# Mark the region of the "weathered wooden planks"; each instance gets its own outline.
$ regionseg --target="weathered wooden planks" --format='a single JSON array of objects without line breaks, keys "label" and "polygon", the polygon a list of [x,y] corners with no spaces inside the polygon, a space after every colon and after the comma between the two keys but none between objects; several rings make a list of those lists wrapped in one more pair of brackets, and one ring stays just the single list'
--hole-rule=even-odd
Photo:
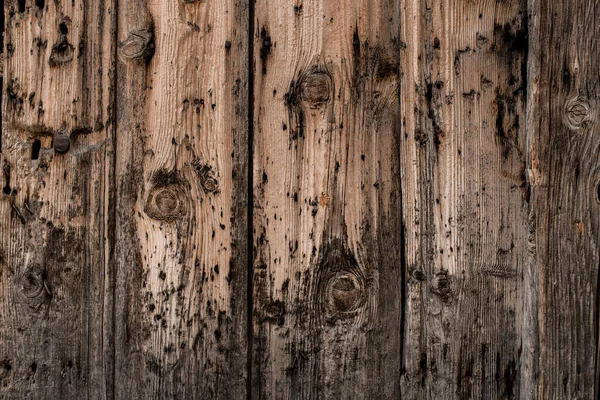
[{"label": "weathered wooden planks", "polygon": [[0,75],[2,90],[2,126],[0,150],[0,398],[224,398],[541,399],[598,397],[598,299],[599,125],[598,1],[590,0],[542,2],[538,0],[452,0],[256,2],[175,0],[85,1],[9,0],[4,5],[5,34]]},{"label": "weathered wooden planks", "polygon": [[194,1],[148,2],[139,0],[119,3],[119,48],[117,100],[116,197],[116,245],[114,261],[117,265],[116,296],[116,370],[115,381],[116,391],[123,398],[244,398],[246,390],[246,367],[247,195],[247,137],[248,71],[247,4],[242,1],[204,2]]},{"label": "weathered wooden planks", "polygon": [[463,1],[402,1],[402,78],[401,91],[403,124],[402,167],[403,214],[406,235],[406,325],[404,341],[403,395],[410,399],[491,398],[513,398],[518,396],[523,298],[522,280],[527,234],[527,186],[525,180],[525,112],[527,32],[525,1]]},{"label": "weathered wooden planks", "polygon": [[111,310],[104,307],[106,298],[111,296],[108,281],[111,269],[108,263],[107,216],[108,165],[112,163],[108,150],[112,135],[113,86],[115,13],[112,1],[92,2],[81,1],[57,2],[34,1],[7,1],[3,3],[6,24],[4,45],[5,55],[2,113],[2,176],[2,191],[0,195],[0,398],[106,398],[111,396],[111,367],[113,352],[109,338],[111,326]]},{"label": "weathered wooden planks", "polygon": [[532,197],[531,224],[531,267],[534,272],[529,280],[539,288],[532,300],[532,314],[539,317],[532,329],[531,350],[533,354],[528,375],[540,378],[529,383],[531,393],[539,398],[593,398],[598,392],[596,348],[598,344],[598,278],[600,226],[598,216],[600,209],[599,170],[600,140],[599,133],[600,69],[598,39],[600,32],[600,9],[597,1],[545,2],[531,1],[532,22],[530,26],[532,48],[530,75],[531,97],[529,106],[527,155]]},{"label": "weathered wooden planks", "polygon": [[253,329],[254,337],[252,394],[254,398],[361,398],[376,394],[381,398],[398,398],[400,386],[401,300],[399,139],[400,127],[398,94],[399,14],[398,3],[379,1],[310,1],[287,3],[265,1],[257,3],[254,36],[255,61],[254,68],[254,286]]}]

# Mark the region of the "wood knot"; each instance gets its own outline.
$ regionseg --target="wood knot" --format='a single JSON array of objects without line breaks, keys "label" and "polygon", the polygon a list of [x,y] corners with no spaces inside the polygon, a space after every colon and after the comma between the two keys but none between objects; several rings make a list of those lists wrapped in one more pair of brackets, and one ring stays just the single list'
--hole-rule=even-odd
[{"label": "wood knot", "polygon": [[65,64],[69,62],[73,59],[74,53],[74,47],[68,42],[66,38],[62,38],[52,47],[51,54],[49,59],[49,63],[51,67],[59,66]]},{"label": "wood knot", "polygon": [[6,359],[1,361],[0,362],[0,381],[8,376],[12,369],[11,360]]},{"label": "wood knot", "polygon": [[587,128],[593,121],[593,113],[589,101],[581,97],[573,97],[566,101],[564,108],[564,113],[563,120],[565,125],[572,131],[576,131]]},{"label": "wood knot", "polygon": [[192,165],[199,179],[199,182],[204,191],[208,193],[218,193],[219,189],[219,183],[215,176],[216,174],[214,170],[210,166],[206,165],[202,165],[199,159],[195,159],[192,163]]},{"label": "wood knot", "polygon": [[300,82],[300,98],[312,109],[317,109],[325,106],[330,99],[331,94],[332,82],[330,74],[325,71],[313,71],[303,77]]},{"label": "wood knot", "polygon": [[17,285],[23,301],[31,308],[37,311],[44,305],[48,303],[52,296],[47,284],[43,272],[27,268],[18,278],[18,283]]},{"label": "wood knot", "polygon": [[155,49],[154,38],[154,34],[152,29],[140,29],[131,31],[126,39],[119,44],[120,54],[123,58],[130,60],[143,60],[147,62],[151,59],[154,54]]},{"label": "wood knot", "polygon": [[436,274],[432,282],[431,287],[431,292],[437,295],[441,298],[444,303],[450,303],[454,295],[454,283],[452,278],[445,270]]},{"label": "wood knot", "polygon": [[154,186],[150,191],[146,200],[144,211],[150,218],[160,221],[172,222],[178,219],[187,213],[187,193],[185,189],[184,181],[179,176],[176,172],[170,172],[163,170],[156,172],[153,178]]},{"label": "wood knot", "polygon": [[352,253],[338,240],[325,247],[320,265],[317,271],[317,295],[318,309],[328,322],[333,322],[337,320],[351,318],[357,315],[362,308],[367,298],[365,280],[363,272]]},{"label": "wood knot", "polygon": [[347,313],[356,309],[360,302],[362,290],[357,278],[351,274],[342,274],[331,279],[329,287],[329,309],[332,310]]},{"label": "wood knot", "polygon": [[264,320],[276,323],[280,326],[284,325],[286,310],[285,305],[281,300],[277,300],[266,303],[263,307],[263,318]]},{"label": "wood knot", "polygon": [[56,153],[66,153],[70,147],[70,139],[69,135],[65,133],[60,133],[58,132],[54,134],[53,141],[53,147]]}]

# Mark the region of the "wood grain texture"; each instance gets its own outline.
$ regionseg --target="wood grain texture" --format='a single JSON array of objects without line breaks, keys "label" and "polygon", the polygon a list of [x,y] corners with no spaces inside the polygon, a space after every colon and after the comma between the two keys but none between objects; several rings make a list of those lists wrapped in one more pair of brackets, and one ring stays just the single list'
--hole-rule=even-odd
[{"label": "wood grain texture", "polygon": [[527,185],[525,179],[525,129],[527,26],[526,4],[522,1],[478,1],[417,0],[402,2],[402,40],[406,44],[401,54],[402,81],[401,86],[403,129],[402,154],[402,185],[406,246],[406,322],[404,342],[404,373],[402,384],[404,399],[426,399],[515,398],[519,396],[523,286],[522,281],[527,239]]},{"label": "wood grain texture", "polygon": [[152,2],[137,0],[119,3],[116,176],[116,246],[114,260],[117,266],[116,291],[116,363],[115,386],[119,398],[151,399],[174,398],[188,399],[244,398],[246,390],[246,363],[247,197],[248,11],[245,1],[197,2],[184,1]]},{"label": "wood grain texture", "polygon": [[112,1],[92,2],[75,0],[67,2],[39,1],[4,1],[5,26],[2,110],[2,136],[0,212],[0,399],[111,398],[111,367],[113,352],[110,341],[111,311],[105,307],[111,269],[106,255],[108,250],[106,215],[108,206],[106,184],[109,177],[106,167],[112,163],[108,149],[112,134],[113,87],[111,77],[114,73],[115,23],[114,7]]},{"label": "wood grain texture", "polygon": [[537,284],[537,296],[531,301],[538,319],[531,344],[539,343],[538,351],[530,364],[532,369],[531,392],[540,399],[553,398],[585,399],[597,396],[597,392],[598,300],[598,266],[600,262],[599,246],[600,176],[600,128],[598,108],[600,104],[600,53],[597,39],[600,35],[600,3],[592,0],[577,0],[568,3],[531,1],[532,22],[530,83],[531,87],[530,116],[528,120],[529,142],[527,147],[529,180],[532,188],[531,231],[533,283]]},{"label": "wood grain texture", "polygon": [[253,363],[252,398],[302,399],[329,398],[398,398],[400,391],[401,301],[400,181],[399,156],[400,125],[398,96],[399,16],[398,3],[384,1],[361,1],[345,2],[325,0],[296,2],[265,1],[256,3],[254,38],[254,196]]}]

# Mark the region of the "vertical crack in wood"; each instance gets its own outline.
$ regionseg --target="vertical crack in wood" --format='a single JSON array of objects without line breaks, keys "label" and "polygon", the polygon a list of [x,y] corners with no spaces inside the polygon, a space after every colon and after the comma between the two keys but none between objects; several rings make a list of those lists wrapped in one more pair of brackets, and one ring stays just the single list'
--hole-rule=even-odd
[{"label": "vertical crack in wood", "polygon": [[254,287],[253,283],[254,275],[254,267],[253,269],[254,257],[253,239],[254,223],[253,217],[254,209],[254,181],[253,177],[254,159],[254,148],[253,144],[254,140],[254,64],[255,60],[254,49],[255,3],[254,0],[248,0],[248,45],[248,55],[247,62],[248,74],[247,113],[248,135],[247,149],[248,153],[247,186],[247,205],[247,306],[247,359],[246,394],[247,400],[252,400],[253,374],[253,358],[254,340],[253,329]]},{"label": "vertical crack in wood", "polygon": [[112,106],[109,110],[108,120],[112,122],[109,130],[107,126],[107,135],[110,131],[110,145],[105,148],[105,159],[110,156],[108,176],[105,180],[110,187],[104,190],[112,189],[106,197],[108,204],[106,205],[107,219],[106,233],[107,239],[105,255],[109,258],[106,264],[110,268],[108,272],[109,288],[107,292],[110,304],[106,305],[110,308],[109,320],[111,324],[108,336],[109,336],[112,348],[105,352],[111,355],[111,359],[107,361],[107,367],[106,376],[111,378],[107,385],[106,393],[111,393],[113,399],[117,399],[116,386],[116,363],[117,349],[115,336],[117,323],[117,308],[116,297],[117,293],[116,246],[116,230],[118,193],[117,189],[117,144],[118,120],[117,116],[118,98],[118,78],[119,74],[118,51],[118,37],[119,33],[118,14],[120,10],[119,0],[113,0],[113,5],[115,12],[111,13],[112,38],[110,43],[113,43],[111,92],[112,98]]}]

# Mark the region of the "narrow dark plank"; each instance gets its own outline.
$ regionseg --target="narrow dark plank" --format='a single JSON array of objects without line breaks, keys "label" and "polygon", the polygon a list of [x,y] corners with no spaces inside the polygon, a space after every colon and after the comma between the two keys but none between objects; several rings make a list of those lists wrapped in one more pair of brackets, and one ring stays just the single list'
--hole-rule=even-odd
[{"label": "narrow dark plank", "polygon": [[531,393],[539,398],[593,398],[598,383],[596,379],[598,335],[598,267],[600,263],[600,218],[600,194],[598,184],[600,180],[600,128],[598,108],[600,99],[600,54],[598,42],[600,35],[600,4],[593,0],[575,0],[559,2],[530,1],[532,18],[531,33],[530,77],[531,93],[528,124],[529,139],[528,152],[529,179],[531,183],[531,267],[533,271],[530,287],[535,285],[538,294],[532,299],[533,313],[538,314],[537,330],[530,340],[530,347],[537,356],[531,359],[528,387]]},{"label": "narrow dark plank", "polygon": [[67,2],[41,1],[3,1],[6,25],[4,45],[2,136],[0,211],[0,398],[13,399],[95,398],[99,399],[112,398],[112,377],[111,310],[104,307],[110,303],[109,277],[112,269],[108,261],[107,184],[113,159],[109,150],[113,129],[112,121],[115,30],[114,5],[112,1],[96,2],[75,0]]}]

